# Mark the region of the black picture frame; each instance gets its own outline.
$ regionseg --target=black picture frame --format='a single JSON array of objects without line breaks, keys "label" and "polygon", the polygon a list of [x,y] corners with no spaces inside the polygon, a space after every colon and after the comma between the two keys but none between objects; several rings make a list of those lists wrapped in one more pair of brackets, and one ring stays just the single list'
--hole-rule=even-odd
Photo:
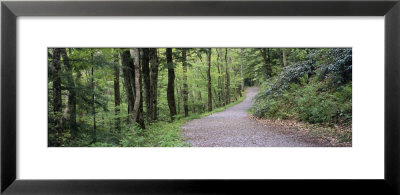
[{"label": "black picture frame", "polygon": [[[298,194],[304,193],[311,194],[361,194],[365,193],[380,194],[400,194],[400,189],[400,138],[400,70],[400,5],[399,0],[341,0],[337,1],[311,0],[264,0],[252,1],[238,0],[234,1],[218,0],[195,1],[185,0],[164,0],[114,1],[107,0],[103,1],[1,1],[1,8],[1,145],[1,193],[6,194],[251,194],[255,193]],[[16,179],[16,106],[17,94],[16,35],[17,31],[16,20],[18,16],[385,16],[385,158],[385,174],[383,180],[22,180]]]}]

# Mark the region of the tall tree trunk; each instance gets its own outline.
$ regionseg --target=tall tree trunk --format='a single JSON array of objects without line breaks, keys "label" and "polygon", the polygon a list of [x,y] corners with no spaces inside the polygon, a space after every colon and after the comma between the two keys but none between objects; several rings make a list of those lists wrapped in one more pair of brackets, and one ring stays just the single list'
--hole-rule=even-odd
[{"label": "tall tree trunk", "polygon": [[150,66],[151,76],[150,85],[152,101],[151,103],[152,113],[152,120],[157,120],[157,99],[158,93],[157,95],[158,85],[158,64],[157,53],[157,49],[153,48],[151,48],[149,54],[150,52]]},{"label": "tall tree trunk", "polygon": [[54,48],[53,50],[52,67],[52,71],[53,91],[53,110],[55,118],[55,129],[57,133],[57,139],[55,144],[58,146],[60,144],[62,132],[63,131],[62,124],[62,117],[61,113],[62,107],[61,86],[61,80],[60,75],[61,71],[60,54],[60,49],[58,48]]},{"label": "tall tree trunk", "polygon": [[181,95],[179,94],[181,94],[179,88],[178,90],[178,86],[176,89],[177,99],[177,114],[181,113],[180,112],[180,105],[181,99],[180,101],[181,97],[180,99]]},{"label": "tall tree trunk", "polygon": [[66,49],[62,48],[64,49],[60,49],[61,55],[63,59],[63,63],[65,67],[67,73],[68,97],[68,112],[67,116],[68,122],[70,126],[71,138],[75,138],[77,134],[76,117],[76,94],[75,85],[73,77],[73,71],[71,65],[70,66],[68,55]]},{"label": "tall tree trunk", "polygon": [[174,117],[177,113],[176,109],[175,100],[174,84],[175,76],[173,61],[172,54],[172,48],[167,48],[166,51],[166,56],[168,71],[168,77],[167,96],[168,104],[170,112],[170,116],[171,120],[172,121]]},{"label": "tall tree trunk", "polygon": [[189,94],[189,98],[187,98],[191,100],[191,107],[192,113],[196,113],[195,98],[195,93],[192,89]]},{"label": "tall tree trunk", "polygon": [[186,118],[189,114],[188,103],[188,93],[187,76],[187,69],[186,54],[187,50],[188,49],[184,48],[182,50],[182,58],[183,76],[183,95],[184,111],[184,115]]},{"label": "tall tree trunk", "polygon": [[[192,102],[193,102],[192,104],[195,110],[199,113],[203,112],[202,98],[201,94],[201,90],[193,90],[193,97]],[[197,79],[199,76],[199,69],[197,68],[195,69],[196,77]],[[196,89],[200,89],[200,87],[198,83],[196,81],[195,88]],[[197,104],[196,102],[196,98],[195,100],[196,94],[197,91]]]},{"label": "tall tree trunk", "polygon": [[91,71],[91,79],[92,97],[92,106],[93,124],[92,139],[92,143],[98,142],[97,141],[97,133],[96,118],[95,101],[96,101],[95,90],[94,73],[94,67],[93,50],[91,53],[91,66],[92,64]]},{"label": "tall tree trunk", "polygon": [[120,123],[119,112],[120,114],[120,102],[121,104],[120,90],[119,80],[120,74],[120,68],[118,63],[119,59],[117,54],[115,54],[114,57],[114,91],[115,115],[115,130],[118,134],[121,132]]},{"label": "tall tree trunk", "polygon": [[271,57],[270,50],[271,49],[267,48],[267,52],[268,66],[267,67],[269,72],[269,76],[272,77],[272,68]]},{"label": "tall tree trunk", "polygon": [[285,64],[283,59],[283,55],[280,49],[281,48],[278,48],[276,49],[279,60],[282,67],[285,67]]},{"label": "tall tree trunk", "polygon": [[243,61],[243,51],[244,53],[243,48],[241,48],[241,53],[240,51],[241,57],[240,56],[241,60],[241,68],[240,66],[241,70],[241,91],[244,91],[244,84],[243,69],[244,66]]},{"label": "tall tree trunk", "polygon": [[228,48],[226,48],[225,51],[226,51],[225,54],[226,72],[226,105],[230,103],[231,102],[230,95],[230,77],[229,73],[228,58]]},{"label": "tall tree trunk", "polygon": [[286,50],[285,48],[282,48],[283,62],[284,66],[288,65],[287,64]]},{"label": "tall tree trunk", "polygon": [[223,94],[224,89],[222,88],[224,88],[222,82],[222,78],[221,78],[222,76],[220,68],[220,52],[219,50],[221,49],[216,48],[217,54],[217,63],[218,79],[218,105],[219,103],[218,107],[226,105],[225,104],[224,97],[224,92]]},{"label": "tall tree trunk", "polygon": [[142,74],[144,87],[144,91],[146,110],[146,115],[147,121],[151,122],[152,118],[152,99],[151,90],[150,77],[149,58],[149,49],[147,48],[143,48],[142,61]]},{"label": "tall tree trunk", "polygon": [[[267,78],[270,78],[272,75],[272,69],[269,56],[269,49],[261,48],[260,50],[262,57],[263,57],[267,72]],[[268,54],[268,58],[267,56]]]},{"label": "tall tree trunk", "polygon": [[[76,96],[79,97],[81,93],[81,91],[79,90],[81,87],[81,80],[82,74],[80,70],[77,70],[77,72],[75,82],[76,89],[79,89],[74,92],[76,92]],[[77,110],[78,114],[78,119],[79,123],[83,123],[83,110],[82,105],[78,104],[77,106],[78,106]]]},{"label": "tall tree trunk", "polygon": [[139,49],[137,48],[133,49],[130,49],[130,53],[134,56],[134,75],[135,93],[135,97],[132,116],[131,122],[132,120],[132,124],[135,124],[137,120],[139,112],[140,102],[140,95],[141,91],[140,80],[140,72],[139,53]]},{"label": "tall tree trunk", "polygon": [[127,117],[131,120],[132,119],[131,115],[133,110],[134,104],[134,92],[133,90],[134,86],[132,86],[133,82],[133,70],[131,66],[132,62],[130,52],[128,51],[123,51],[121,54],[120,58],[124,81],[124,87],[126,92],[128,104],[128,111],[129,117]]},{"label": "tall tree trunk", "polygon": [[145,126],[144,112],[143,103],[143,77],[141,73],[142,73],[142,68],[143,62],[142,58],[143,54],[143,50],[139,49],[138,48],[139,52],[139,74],[140,96],[140,103],[138,116],[137,121],[142,129],[143,129],[147,128]]},{"label": "tall tree trunk", "polygon": [[207,72],[208,86],[207,84],[208,90],[208,111],[212,111],[212,98],[211,81],[211,48],[210,48],[208,49],[207,50],[207,61],[208,67]]},{"label": "tall tree trunk", "polygon": [[[238,75],[238,73],[241,69],[242,68],[233,65],[232,70],[233,70],[234,80],[234,85],[235,89],[234,96],[235,100],[234,101],[238,100],[238,96],[240,97],[242,96],[241,89],[241,84],[237,82],[236,81],[236,77],[237,79],[236,75]],[[230,58],[229,62],[232,62],[232,60],[230,57],[229,60]]]},{"label": "tall tree trunk", "polygon": [[[199,110],[200,114],[202,112],[204,112],[205,108],[205,106],[202,102],[202,95],[201,90],[198,90],[198,98],[197,96],[198,100]],[[199,88],[199,86],[196,87]]]},{"label": "tall tree trunk", "polygon": [[215,94],[213,97],[213,101],[215,104],[217,108],[219,104],[218,101],[219,101],[218,98],[218,94],[215,87],[212,88],[214,94]]},{"label": "tall tree trunk", "polygon": [[143,89],[142,85],[143,85],[142,81],[142,77],[141,74],[139,79],[140,85],[140,103],[138,117],[137,122],[138,120],[139,126],[143,129],[145,129],[146,128],[145,123],[144,115],[143,102],[143,92],[142,87]]}]

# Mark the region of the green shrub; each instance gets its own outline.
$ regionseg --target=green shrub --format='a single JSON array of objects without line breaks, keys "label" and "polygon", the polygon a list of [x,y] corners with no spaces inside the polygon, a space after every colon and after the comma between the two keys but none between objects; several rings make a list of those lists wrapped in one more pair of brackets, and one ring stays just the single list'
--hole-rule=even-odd
[{"label": "green shrub", "polygon": [[313,49],[303,50],[309,55],[305,55],[298,61],[292,62],[289,66],[283,67],[281,72],[275,76],[269,79],[262,85],[262,89],[256,98],[256,102],[251,110],[255,116],[263,118],[264,117],[275,119],[279,118],[286,119],[294,119],[304,121],[311,123],[326,124],[331,126],[336,124],[349,126],[351,125],[352,115],[352,50],[339,48],[337,49]]},{"label": "green shrub", "polygon": [[343,85],[337,86],[332,86],[329,79],[324,80],[314,79],[306,74],[296,79],[297,82],[288,83],[286,89],[274,90],[275,82],[279,82],[279,79],[271,79],[273,83],[267,83],[263,85],[262,90],[257,97],[254,105],[252,109],[253,114],[258,117],[275,119],[279,118],[284,119],[294,119],[308,122],[310,123],[325,124],[332,126],[336,124],[349,126],[351,125],[352,115],[352,83],[351,81]]}]

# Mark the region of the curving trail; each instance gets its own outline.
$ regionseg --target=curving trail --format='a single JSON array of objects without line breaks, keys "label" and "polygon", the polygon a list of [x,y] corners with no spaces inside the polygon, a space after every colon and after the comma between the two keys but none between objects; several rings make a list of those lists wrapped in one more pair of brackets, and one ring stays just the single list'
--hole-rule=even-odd
[{"label": "curving trail", "polygon": [[188,143],[193,147],[325,147],[330,145],[327,143],[318,141],[311,136],[298,133],[289,127],[266,126],[250,118],[246,110],[250,109],[253,103],[252,99],[257,93],[259,89],[258,87],[251,87],[246,90],[246,99],[242,102],[221,112],[216,113],[200,119],[196,119],[188,122],[182,126],[182,131]]}]

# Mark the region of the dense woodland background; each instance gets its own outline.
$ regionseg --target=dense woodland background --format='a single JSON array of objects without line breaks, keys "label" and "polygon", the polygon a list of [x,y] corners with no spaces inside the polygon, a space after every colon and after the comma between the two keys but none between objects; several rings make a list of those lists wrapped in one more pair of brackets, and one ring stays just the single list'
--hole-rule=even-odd
[{"label": "dense woodland background", "polygon": [[[116,48],[48,48],[48,146],[188,146],[180,132],[180,126],[186,121],[219,111],[243,100],[246,86],[262,86],[251,112],[254,116],[261,118],[297,120],[323,127],[344,142],[351,142],[352,96],[352,50],[348,48],[331,48],[327,49],[299,48],[134,48],[130,49]],[[351,131],[339,131],[344,128]]]}]

